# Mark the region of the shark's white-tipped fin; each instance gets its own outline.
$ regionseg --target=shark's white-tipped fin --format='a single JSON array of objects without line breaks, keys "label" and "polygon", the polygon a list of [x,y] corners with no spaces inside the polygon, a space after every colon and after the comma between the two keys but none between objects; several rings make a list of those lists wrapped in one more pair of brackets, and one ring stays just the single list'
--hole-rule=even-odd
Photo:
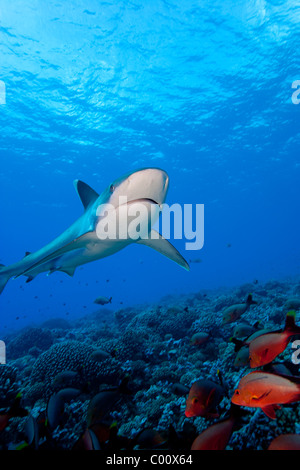
[{"label": "shark's white-tipped fin", "polygon": [[153,228],[150,233],[148,239],[141,239],[136,242],[150,247],[167,257],[188,271],[191,270],[187,262],[173,245],[160,234],[156,231]]},{"label": "shark's white-tipped fin", "polygon": [[85,210],[99,197],[99,194],[88,185],[82,181],[80,180],[74,180],[73,184],[74,184],[76,190],[80,198]]}]

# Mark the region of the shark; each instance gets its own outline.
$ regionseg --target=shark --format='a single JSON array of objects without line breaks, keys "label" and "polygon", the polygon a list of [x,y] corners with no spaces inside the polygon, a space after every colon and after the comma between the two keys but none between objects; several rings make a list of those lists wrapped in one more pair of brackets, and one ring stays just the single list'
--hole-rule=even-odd
[{"label": "shark", "polygon": [[[110,183],[104,191],[100,194],[83,181],[75,179],[74,186],[83,205],[84,211],[78,219],[55,239],[33,253],[27,252],[23,258],[17,262],[8,266],[0,265],[0,295],[10,278],[27,277],[26,283],[32,281],[38,274],[46,272],[50,274],[60,271],[73,276],[77,267],[112,255],[133,243],[145,245],[155,250],[175,262],[189,272],[189,264],[171,243],[153,228],[160,215],[167,193],[169,185],[169,176],[164,170],[157,168],[144,168],[127,174]],[[140,228],[140,231],[136,230],[133,237],[129,226],[138,221],[135,228]],[[132,210],[136,207],[141,209],[141,205],[144,211]]]}]

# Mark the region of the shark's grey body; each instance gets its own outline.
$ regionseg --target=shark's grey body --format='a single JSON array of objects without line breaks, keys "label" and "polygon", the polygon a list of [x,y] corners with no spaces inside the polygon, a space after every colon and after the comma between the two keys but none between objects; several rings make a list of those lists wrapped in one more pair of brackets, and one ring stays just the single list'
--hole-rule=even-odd
[{"label": "shark's grey body", "polygon": [[[160,207],[164,202],[168,188],[168,176],[164,171],[154,168],[146,168],[122,177],[107,187],[105,191],[100,195],[86,184],[78,180],[74,181],[76,189],[85,209],[83,214],[66,230],[54,240],[36,252],[27,254],[22,260],[8,266],[0,266],[0,294],[11,277],[17,277],[23,275],[27,276],[27,281],[31,280],[40,273],[45,272],[63,271],[72,276],[77,266],[106,257],[135,242],[144,244],[155,249],[176,262],[183,267],[188,270],[188,264],[175,248],[152,228],[151,224],[147,224],[147,231],[148,239],[140,238],[135,240],[127,237],[100,239],[96,229],[99,221],[103,214],[99,208],[108,203],[110,214],[115,216],[121,227],[128,224],[128,212],[134,203],[142,202],[149,212]],[[122,202],[126,198],[126,205]],[[151,237],[154,233],[155,239]]]}]

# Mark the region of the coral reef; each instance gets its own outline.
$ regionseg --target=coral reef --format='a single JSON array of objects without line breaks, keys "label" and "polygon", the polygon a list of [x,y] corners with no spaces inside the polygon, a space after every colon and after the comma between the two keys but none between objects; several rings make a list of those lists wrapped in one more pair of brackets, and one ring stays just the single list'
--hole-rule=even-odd
[{"label": "coral reef", "polygon": [[[63,418],[53,433],[53,439],[60,448],[71,449],[86,429],[88,407],[93,397],[101,391],[112,391],[114,398],[112,402],[100,402],[110,423],[117,422],[119,436],[125,437],[131,442],[144,429],[154,429],[165,435],[171,428],[180,438],[184,449],[189,450],[190,441],[218,420],[199,417],[189,418],[185,416],[185,404],[189,389],[196,380],[207,379],[221,383],[226,393],[218,407],[220,419],[230,411],[232,394],[240,379],[251,371],[248,363],[235,366],[236,346],[232,339],[234,329],[241,322],[246,323],[255,329],[279,329],[284,327],[287,310],[285,302],[299,294],[299,284],[271,281],[264,284],[246,284],[235,289],[200,292],[178,297],[169,296],[156,305],[145,305],[108,312],[105,320],[99,311],[76,320],[70,328],[67,323],[54,318],[41,327],[29,328],[7,338],[8,364],[0,366],[0,401],[2,409],[11,406],[16,394],[21,391],[23,405],[35,416],[46,412],[49,398],[62,389],[67,390],[63,396],[71,396],[64,404]],[[296,403],[284,405],[277,412],[277,420],[271,420],[260,409],[246,408],[238,428],[234,430],[226,449],[267,449],[272,439],[282,433],[299,432],[300,406]],[[228,324],[222,324],[223,310],[232,304],[244,302],[250,291],[257,303],[245,312],[240,319]],[[26,418],[14,416],[0,438],[0,447],[22,439]],[[291,363],[292,350],[289,344],[275,361],[286,364]],[[206,334],[204,342],[197,343],[190,342],[193,335],[200,332]],[[299,324],[298,312],[295,323]]]},{"label": "coral reef", "polygon": [[18,372],[16,368],[9,365],[0,364],[0,408],[5,407],[12,403],[13,398],[14,399],[18,392],[19,387],[16,381],[17,379]]},{"label": "coral reef", "polygon": [[45,352],[39,356],[33,366],[30,378],[30,384],[44,383],[44,396],[47,397],[53,390],[51,384],[59,372],[70,370],[77,373],[76,378],[72,384],[74,386],[84,387],[87,383],[91,389],[97,388],[101,382],[110,383],[115,382],[119,376],[117,363],[113,358],[104,361],[100,363],[95,361],[90,357],[93,352],[92,347],[77,341],[67,341],[55,344]]},{"label": "coral reef", "polygon": [[8,359],[13,359],[24,356],[31,348],[36,348],[36,352],[39,351],[39,352],[46,351],[53,343],[53,338],[51,332],[42,328],[27,328],[15,337],[6,339]]}]

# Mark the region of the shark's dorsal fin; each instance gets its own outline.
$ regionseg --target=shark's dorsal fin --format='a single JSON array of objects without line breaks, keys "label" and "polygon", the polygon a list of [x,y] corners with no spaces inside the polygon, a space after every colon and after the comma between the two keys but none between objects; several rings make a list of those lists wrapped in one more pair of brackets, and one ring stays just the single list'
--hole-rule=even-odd
[{"label": "shark's dorsal fin", "polygon": [[95,191],[88,185],[82,181],[80,180],[75,180],[74,183],[75,188],[80,198],[85,209],[99,197],[99,194]]}]

